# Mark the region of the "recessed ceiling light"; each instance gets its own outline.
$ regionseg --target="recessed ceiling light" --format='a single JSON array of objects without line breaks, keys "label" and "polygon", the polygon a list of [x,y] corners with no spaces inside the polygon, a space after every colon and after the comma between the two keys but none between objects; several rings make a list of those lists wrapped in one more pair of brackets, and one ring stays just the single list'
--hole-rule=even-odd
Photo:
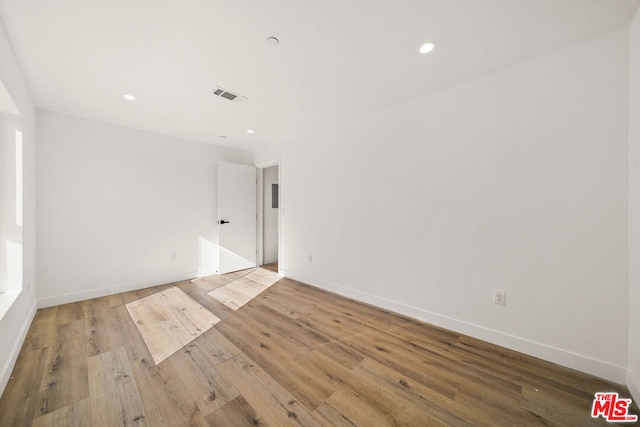
[{"label": "recessed ceiling light", "polygon": [[266,39],[267,44],[272,47],[275,47],[279,45],[279,39],[275,37],[271,36]]},{"label": "recessed ceiling light", "polygon": [[123,98],[130,101],[135,101],[136,98],[132,95],[130,94],[127,94],[123,95]]},{"label": "recessed ceiling light", "polygon": [[421,54],[425,54],[430,52],[434,50],[435,46],[436,45],[432,42],[428,42],[419,47],[419,51]]},{"label": "recessed ceiling light", "polygon": [[254,134],[254,130],[250,129],[249,130],[248,128],[247,133],[252,134]]}]

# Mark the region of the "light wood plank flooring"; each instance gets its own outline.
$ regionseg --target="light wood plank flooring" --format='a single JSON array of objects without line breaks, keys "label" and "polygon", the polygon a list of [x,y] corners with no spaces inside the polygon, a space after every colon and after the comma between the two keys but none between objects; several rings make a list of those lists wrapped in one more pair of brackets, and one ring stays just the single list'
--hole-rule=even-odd
[{"label": "light wood plank flooring", "polygon": [[[252,269],[246,274],[239,277],[233,281],[225,284],[210,291],[208,295],[219,301],[233,310],[237,310],[252,300],[258,295],[263,292],[269,287],[281,279],[278,274],[263,268]],[[215,280],[217,276],[214,276],[208,280]],[[202,279],[207,281],[207,278]]]},{"label": "light wood plank flooring", "polygon": [[[567,426],[609,425],[603,420],[589,417],[594,392],[616,391],[629,398],[626,388],[509,350],[340,297],[284,278],[235,312],[206,293],[241,276],[239,272],[197,283],[188,281],[39,310],[30,329],[0,405],[0,426],[225,426],[282,425],[371,426],[399,425],[422,426],[523,426],[534,425]],[[168,289],[175,285],[222,321],[156,365],[125,305]]]},{"label": "light wood plank flooring", "polygon": [[278,273],[278,263],[277,261],[272,263],[262,265],[261,268],[265,269]]},{"label": "light wood plank flooring", "polygon": [[163,291],[127,304],[127,309],[136,325],[156,364],[160,363],[169,356],[185,346],[221,320],[178,288],[171,287]]}]

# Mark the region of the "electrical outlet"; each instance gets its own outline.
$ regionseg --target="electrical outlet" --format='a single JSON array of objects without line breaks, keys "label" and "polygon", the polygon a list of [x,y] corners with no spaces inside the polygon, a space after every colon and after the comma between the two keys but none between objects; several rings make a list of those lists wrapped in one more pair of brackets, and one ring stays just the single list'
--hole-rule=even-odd
[{"label": "electrical outlet", "polygon": [[312,256],[310,253],[308,256],[308,260],[310,263],[313,262]]},{"label": "electrical outlet", "polygon": [[505,306],[506,304],[506,291],[494,290],[493,300],[494,304]]},{"label": "electrical outlet", "polygon": [[171,259],[174,260],[176,259],[176,255],[175,251],[172,251],[171,254]]}]

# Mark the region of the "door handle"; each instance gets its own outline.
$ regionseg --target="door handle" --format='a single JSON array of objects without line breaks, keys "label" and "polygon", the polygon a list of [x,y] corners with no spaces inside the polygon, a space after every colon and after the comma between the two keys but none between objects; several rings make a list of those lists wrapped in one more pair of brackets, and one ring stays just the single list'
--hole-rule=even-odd
[{"label": "door handle", "polygon": [[221,220],[217,222],[219,223],[217,224],[227,224],[230,222],[226,220]]}]

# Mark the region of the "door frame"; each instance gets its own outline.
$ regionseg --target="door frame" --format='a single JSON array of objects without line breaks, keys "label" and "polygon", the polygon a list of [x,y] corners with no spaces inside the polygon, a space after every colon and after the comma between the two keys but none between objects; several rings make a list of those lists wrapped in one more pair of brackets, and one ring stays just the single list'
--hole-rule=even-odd
[{"label": "door frame", "polygon": [[264,169],[273,166],[278,166],[278,239],[278,274],[283,275],[279,272],[282,270],[281,264],[283,251],[282,246],[282,220],[283,210],[282,183],[282,167],[280,158],[276,158],[271,160],[254,163],[257,170],[257,195],[256,199],[257,207],[257,261],[259,266],[264,263],[264,190]]}]

